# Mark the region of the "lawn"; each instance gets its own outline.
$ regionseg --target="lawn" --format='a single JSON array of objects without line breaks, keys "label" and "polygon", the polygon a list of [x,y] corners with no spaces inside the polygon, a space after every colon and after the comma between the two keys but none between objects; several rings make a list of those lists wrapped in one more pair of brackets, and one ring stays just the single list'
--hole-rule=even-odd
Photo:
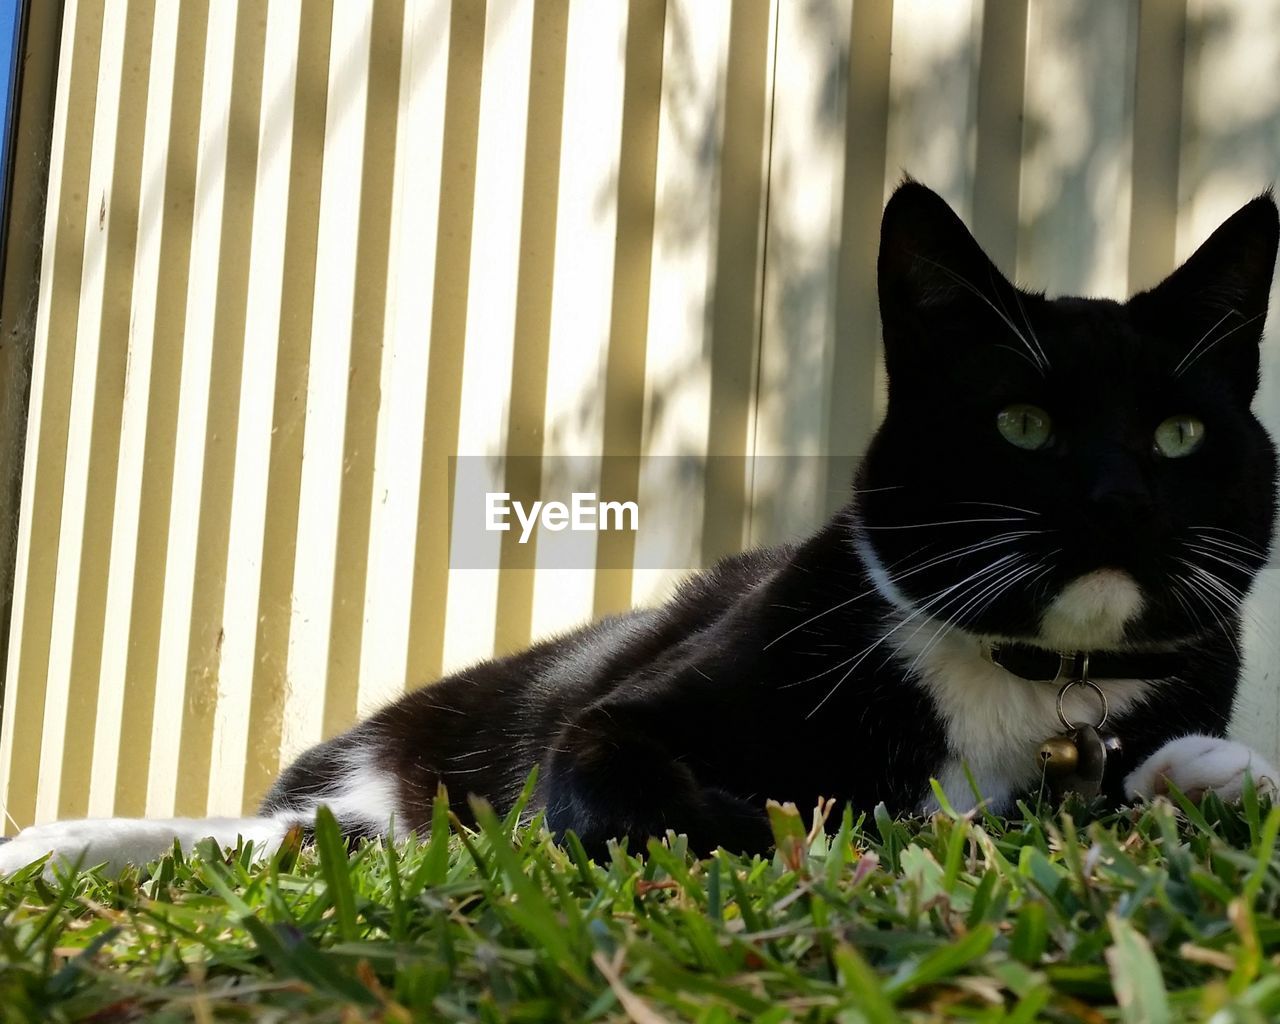
[{"label": "lawn", "polygon": [[0,1021],[417,1021],[867,1021],[917,1020],[1268,1021],[1280,1018],[1280,877],[1275,850],[1280,814],[1248,792],[1240,806],[1178,800],[1089,821],[1085,807],[1009,820],[942,813],[929,820],[845,819],[831,838],[792,809],[772,809],[779,850],[772,858],[691,857],[677,838],[594,864],[573,841],[559,848],[535,820],[524,826],[479,807],[480,828],[461,830],[440,799],[430,837],[396,845],[366,844],[350,857],[332,819],[321,813],[313,848],[290,843],[267,862],[209,848],[112,881],[87,872],[48,883],[32,869],[0,885]]}]

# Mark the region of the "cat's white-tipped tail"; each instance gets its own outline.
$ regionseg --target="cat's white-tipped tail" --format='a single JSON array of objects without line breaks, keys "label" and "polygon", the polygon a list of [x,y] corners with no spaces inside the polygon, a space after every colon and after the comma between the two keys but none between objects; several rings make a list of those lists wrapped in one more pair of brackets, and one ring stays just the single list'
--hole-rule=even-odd
[{"label": "cat's white-tipped tail", "polygon": [[45,867],[46,877],[52,878],[56,869],[88,868],[105,864],[108,874],[117,874],[127,865],[144,865],[171,852],[176,842],[187,852],[205,838],[212,838],[220,847],[236,847],[238,840],[253,841],[255,855],[268,856],[279,848],[292,823],[284,818],[249,817],[245,818],[163,819],[102,818],[59,821],[30,827],[0,846],[0,877],[11,874],[50,854]]}]

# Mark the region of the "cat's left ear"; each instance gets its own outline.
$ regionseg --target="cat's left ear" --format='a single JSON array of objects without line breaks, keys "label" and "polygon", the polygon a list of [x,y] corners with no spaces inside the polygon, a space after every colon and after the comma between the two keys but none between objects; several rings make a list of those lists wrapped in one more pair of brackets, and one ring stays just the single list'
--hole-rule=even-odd
[{"label": "cat's left ear", "polygon": [[1176,375],[1192,371],[1197,366],[1226,374],[1229,383],[1247,402],[1258,388],[1259,352],[1280,235],[1280,216],[1270,190],[1232,214],[1179,268],[1156,287],[1133,297],[1127,306],[1144,328],[1169,340]]},{"label": "cat's left ear", "polygon": [[1004,339],[1011,348],[1025,345],[1026,357],[1039,364],[1044,354],[1033,348],[1007,312],[1017,309],[1026,328],[1024,298],[996,267],[962,221],[940,195],[908,177],[895,191],[884,210],[878,260],[878,292],[887,370],[891,384],[896,376],[932,362],[933,343],[943,336],[980,338],[984,344]]}]

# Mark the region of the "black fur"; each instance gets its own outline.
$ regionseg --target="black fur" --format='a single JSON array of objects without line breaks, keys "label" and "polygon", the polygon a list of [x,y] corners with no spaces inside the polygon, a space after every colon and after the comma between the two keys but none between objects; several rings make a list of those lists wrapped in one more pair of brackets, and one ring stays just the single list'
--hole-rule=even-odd
[{"label": "black fur", "polygon": [[[854,541],[869,539],[905,597],[922,605],[991,562],[991,549],[944,557],[1008,531],[1008,508],[1030,510],[1042,531],[1010,547],[1045,569],[981,600],[940,600],[933,614],[976,633],[1035,639],[1042,611],[1069,581],[1101,566],[1127,569],[1148,599],[1125,641],[1183,646],[1186,670],[1161,685],[1158,707],[1141,707],[1114,723],[1125,746],[1108,777],[1108,793],[1118,800],[1120,777],[1166,740],[1186,732],[1223,733],[1237,686],[1239,619],[1232,594],[1247,590],[1270,544],[1275,506],[1275,450],[1248,406],[1258,383],[1259,346],[1277,243],[1277,208],[1268,194],[1245,206],[1163,284],[1124,303],[1080,298],[1050,299],[1015,289],[993,266],[943,200],[909,181],[897,190],[885,212],[880,251],[880,298],[890,390],[887,415],[861,466],[850,505],[803,543],[738,555],[691,579],[662,607],[618,616],[418,689],[352,731],[305,754],[283,774],[263,808],[271,813],[340,783],[339,754],[367,744],[400,784],[400,824],[423,827],[439,782],[459,797],[471,791],[506,809],[535,763],[541,775],[534,801],[555,831],[573,830],[595,851],[611,838],[686,832],[695,848],[764,849],[770,841],[762,806],[768,797],[810,807],[822,795],[867,810],[882,800],[896,811],[918,807],[947,753],[947,730],[931,698],[887,644],[856,660],[883,636],[892,607],[875,588]],[[1050,410],[1056,439],[1044,450],[1024,451],[999,436],[995,416],[1016,401]],[[1207,426],[1203,448],[1179,460],[1152,454],[1152,431],[1170,414],[1196,414]],[[1196,600],[1170,586],[1180,556],[1198,560],[1223,581],[1223,592]],[[1186,549],[1191,527],[1225,531],[1216,563]],[[956,599],[981,592],[961,586]]]}]

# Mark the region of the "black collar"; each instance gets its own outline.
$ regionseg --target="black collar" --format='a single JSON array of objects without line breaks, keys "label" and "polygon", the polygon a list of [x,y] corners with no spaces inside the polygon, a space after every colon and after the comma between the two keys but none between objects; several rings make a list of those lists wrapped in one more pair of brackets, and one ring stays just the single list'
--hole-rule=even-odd
[{"label": "black collar", "polygon": [[1179,651],[1091,651],[1058,652],[1016,642],[995,642],[984,646],[985,653],[993,663],[1022,678],[1035,681],[1065,681],[1083,678],[1087,669],[1088,679],[1162,679],[1176,674],[1185,659]]}]

